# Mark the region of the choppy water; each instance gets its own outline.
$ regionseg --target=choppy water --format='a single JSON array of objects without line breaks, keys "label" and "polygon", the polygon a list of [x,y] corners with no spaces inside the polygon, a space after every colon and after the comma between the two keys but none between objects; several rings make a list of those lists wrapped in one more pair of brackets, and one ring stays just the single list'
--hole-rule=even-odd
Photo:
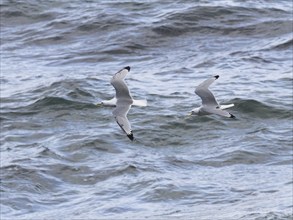
[{"label": "choppy water", "polygon": [[[1,208],[1,219],[207,219],[292,219],[292,97],[292,0],[277,1],[264,0],[254,1],[202,1],[180,0],[170,2],[157,0],[143,1],[85,1],[1,0]],[[115,91],[109,82],[113,74],[128,64],[132,69],[127,78],[127,82],[135,98],[147,98],[149,106],[145,108],[133,107],[128,114],[137,141],[130,142],[113,119],[110,107],[97,108],[94,104],[104,99],[111,99]],[[196,85],[205,79],[216,74],[221,76],[211,87],[221,103],[234,103],[235,107],[231,111],[238,119],[232,120],[214,116],[206,117],[187,117],[187,112],[200,104],[200,100],[193,92]]]}]

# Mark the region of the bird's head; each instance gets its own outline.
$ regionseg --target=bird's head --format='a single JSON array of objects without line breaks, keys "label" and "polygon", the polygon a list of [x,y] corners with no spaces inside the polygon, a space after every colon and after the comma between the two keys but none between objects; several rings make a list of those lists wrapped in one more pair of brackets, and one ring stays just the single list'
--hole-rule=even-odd
[{"label": "bird's head", "polygon": [[192,109],[190,113],[188,114],[191,115],[199,115],[199,112],[200,108],[199,107],[197,108]]},{"label": "bird's head", "polygon": [[97,102],[96,106],[103,106],[104,104],[104,102],[102,101],[98,103]]}]

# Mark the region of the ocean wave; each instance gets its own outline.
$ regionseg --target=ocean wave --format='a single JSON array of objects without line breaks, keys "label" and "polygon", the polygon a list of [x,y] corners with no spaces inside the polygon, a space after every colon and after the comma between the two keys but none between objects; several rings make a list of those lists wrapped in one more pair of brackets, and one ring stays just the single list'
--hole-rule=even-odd
[{"label": "ocean wave", "polygon": [[[140,38],[144,37],[144,41],[149,41],[155,43],[157,36],[152,33],[162,36],[178,36],[192,33],[192,35],[204,35],[208,34],[237,36],[266,37],[273,37],[291,33],[292,29],[292,20],[289,12],[276,8],[257,8],[234,6],[207,6],[201,5],[190,7],[184,10],[176,10],[157,16],[156,20],[146,23],[140,22],[140,14],[132,13],[123,9],[119,10],[113,9],[115,13],[111,13],[106,10],[99,11],[96,15],[91,7],[85,7],[82,14],[78,14],[74,12],[74,15],[62,13],[54,4],[54,9],[50,9],[53,4],[39,8],[37,4],[28,3],[30,4],[21,3],[13,11],[10,4],[4,4],[4,10],[1,10],[1,15],[4,27],[11,23],[16,26],[24,23],[31,23],[37,25],[20,29],[16,28],[14,32],[19,36],[24,44],[44,46],[45,45],[65,44],[69,42],[75,43],[75,38],[79,39],[82,38],[91,42],[94,35],[96,40],[107,44],[110,39],[119,42],[123,38],[123,34],[119,34],[119,30],[127,30],[131,32],[135,31]],[[58,7],[66,7],[61,2]],[[103,38],[102,35],[108,35],[107,39]],[[140,6],[148,8],[148,4]],[[78,5],[72,5],[73,9]],[[121,53],[119,48],[116,52]],[[134,41],[135,44],[140,41]],[[124,41],[128,41],[125,37]]]},{"label": "ocean wave", "polygon": [[[174,12],[170,15],[166,15],[161,21],[155,23],[152,29],[155,33],[164,36],[176,36],[189,33],[198,34],[211,34],[237,36],[255,36],[259,37],[264,36],[278,36],[282,34],[287,34],[292,32],[292,22],[288,12],[278,9],[269,8],[271,9],[248,8],[242,7],[222,7],[210,6],[208,7],[200,6],[189,8],[182,12]],[[280,14],[280,17],[283,13],[286,17],[282,19],[276,17],[274,13]],[[271,28],[273,25],[274,29]]]},{"label": "ocean wave", "polygon": [[[162,36],[173,37],[180,36],[180,35],[192,33],[193,34],[207,35],[212,34],[221,36],[242,36],[261,37],[266,36],[275,37],[279,36],[283,34],[289,34],[291,31],[291,21],[271,21],[259,22],[255,24],[248,24],[240,25],[235,27],[231,27],[224,25],[217,25],[213,24],[207,25],[185,24],[179,24],[174,23],[170,24],[162,24],[155,27],[152,30],[156,33]],[[272,30],[271,27],[273,26],[279,27]]]},{"label": "ocean wave", "polygon": [[61,112],[60,113],[65,110],[78,110],[93,109],[97,108],[96,104],[95,104],[91,102],[84,102],[70,99],[62,97],[48,96],[41,98],[30,104],[22,106],[6,108],[3,108],[3,110],[1,113],[1,120],[8,120],[9,118],[13,118],[13,116],[23,116],[23,117],[27,116],[31,116],[38,113],[43,112],[55,110],[57,114],[59,110]]},{"label": "ocean wave", "polygon": [[37,110],[39,111],[45,109],[57,110],[60,109],[71,109],[80,110],[88,108],[96,108],[96,105],[91,103],[86,103],[75,101],[60,97],[45,97],[28,106],[26,107],[29,109],[33,110]]},{"label": "ocean wave", "polygon": [[293,46],[293,39],[292,38],[288,39],[282,42],[277,43],[279,44],[273,45],[271,49],[281,50],[288,49],[292,48]]},{"label": "ocean wave", "polygon": [[271,106],[268,105],[259,101],[251,99],[242,99],[237,98],[230,101],[236,105],[233,109],[237,112],[243,113],[246,115],[256,118],[260,118],[264,119],[268,118],[273,119],[273,118],[280,119],[291,119],[292,117],[292,110],[288,109],[282,109]]},{"label": "ocean wave", "polygon": [[235,151],[227,153],[225,153],[215,157],[207,158],[197,162],[198,165],[207,166],[219,167],[224,166],[229,166],[237,164],[257,164],[266,163],[270,161],[272,157],[272,156],[269,152],[265,153],[265,152],[250,151],[246,150],[235,150]]},{"label": "ocean wave", "polygon": [[264,212],[258,212],[247,214],[239,218],[239,220],[268,220],[272,219],[281,220],[291,220],[293,217],[292,213],[287,213],[287,214],[280,212],[275,212],[272,211],[268,212],[262,213]]}]

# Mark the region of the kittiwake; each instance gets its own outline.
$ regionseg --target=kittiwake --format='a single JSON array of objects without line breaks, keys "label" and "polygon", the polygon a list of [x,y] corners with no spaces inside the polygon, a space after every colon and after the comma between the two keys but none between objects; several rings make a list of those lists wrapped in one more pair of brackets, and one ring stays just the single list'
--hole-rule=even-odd
[{"label": "kittiwake", "polygon": [[223,109],[226,109],[234,106],[234,104],[224,105],[219,105],[215,98],[213,94],[208,88],[215,80],[219,78],[219,75],[217,75],[204,81],[196,87],[195,92],[202,100],[202,106],[192,109],[191,114],[192,115],[205,115],[216,114],[222,116],[231,118],[235,118],[235,116],[228,112]]},{"label": "kittiwake", "polygon": [[112,77],[111,82],[116,91],[116,96],[110,100],[103,100],[100,104],[107,106],[116,106],[112,113],[113,113],[114,116],[116,121],[121,128],[127,135],[129,139],[133,141],[134,139],[133,133],[131,127],[129,120],[127,118],[128,111],[129,111],[132,105],[141,106],[147,106],[147,100],[134,100],[131,95],[129,90],[124,80],[124,79],[130,70],[130,66],[128,66],[119,71]]}]

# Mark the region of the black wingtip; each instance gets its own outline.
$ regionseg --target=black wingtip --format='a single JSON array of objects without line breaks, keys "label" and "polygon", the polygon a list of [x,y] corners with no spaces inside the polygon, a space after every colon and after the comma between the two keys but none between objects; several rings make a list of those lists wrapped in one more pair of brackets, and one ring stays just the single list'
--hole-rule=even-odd
[{"label": "black wingtip", "polygon": [[230,112],[230,118],[235,118],[233,119],[237,118],[232,114]]},{"label": "black wingtip", "polygon": [[132,141],[134,140],[134,137],[132,132],[131,134],[127,134],[128,138]]},{"label": "black wingtip", "polygon": [[217,79],[219,78],[219,75],[217,75],[213,76]]},{"label": "black wingtip", "polygon": [[128,69],[126,70],[130,71],[130,66],[127,66],[123,69]]}]

